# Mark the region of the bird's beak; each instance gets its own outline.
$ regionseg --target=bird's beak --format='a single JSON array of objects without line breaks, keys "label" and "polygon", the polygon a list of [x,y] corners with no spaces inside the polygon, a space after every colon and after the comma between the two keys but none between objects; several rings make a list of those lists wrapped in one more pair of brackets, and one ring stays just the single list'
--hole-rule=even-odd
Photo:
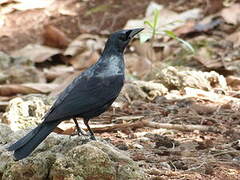
[{"label": "bird's beak", "polygon": [[134,29],[132,29],[128,30],[131,31],[129,35],[130,38],[132,38],[137,34],[143,30],[145,28],[138,28]]}]

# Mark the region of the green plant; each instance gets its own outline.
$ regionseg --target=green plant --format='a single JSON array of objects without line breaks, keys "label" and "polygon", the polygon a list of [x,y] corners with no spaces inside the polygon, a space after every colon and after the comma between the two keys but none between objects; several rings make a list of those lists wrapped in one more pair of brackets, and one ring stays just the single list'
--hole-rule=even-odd
[{"label": "green plant", "polygon": [[[184,48],[192,53],[195,53],[195,50],[192,45],[188,42],[178,37],[174,34],[175,33],[169,30],[166,30],[158,31],[158,24],[159,14],[160,16],[159,10],[155,10],[153,13],[153,21],[149,21],[149,20],[144,21],[144,25],[145,24],[150,27],[151,31],[152,32],[148,33],[144,32],[140,34],[140,42],[143,43],[150,39],[151,43],[152,44],[155,39],[157,34],[162,35],[166,35],[171,38],[176,40],[182,44]],[[173,22],[169,24],[177,23],[175,22]],[[166,27],[168,25],[167,23]],[[178,22],[180,21],[176,21]]]},{"label": "green plant", "polygon": [[155,10],[154,13],[154,15],[153,22],[147,20],[143,22],[151,28],[152,32],[149,37],[147,34],[145,36],[143,35],[139,37],[144,39],[140,39],[141,42],[144,42],[151,38],[152,42],[154,40],[157,32],[157,27],[159,16],[159,10]]}]

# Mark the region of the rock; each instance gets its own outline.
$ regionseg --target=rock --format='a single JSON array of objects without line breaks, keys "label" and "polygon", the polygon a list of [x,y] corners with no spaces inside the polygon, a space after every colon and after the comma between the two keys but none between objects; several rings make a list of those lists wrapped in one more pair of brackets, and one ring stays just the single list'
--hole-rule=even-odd
[{"label": "rock", "polygon": [[3,70],[9,67],[11,63],[12,59],[11,57],[4,53],[0,51],[0,69]]},{"label": "rock", "polygon": [[45,83],[46,81],[46,77],[45,79],[44,74],[35,67],[33,66],[19,65],[15,65],[2,72],[7,76],[7,82],[10,83],[16,84],[27,83]]},{"label": "rock", "polygon": [[53,98],[49,98],[48,96],[35,94],[31,94],[24,96],[15,98],[10,101],[8,107],[7,105],[6,111],[3,115],[2,118],[2,122],[10,125],[10,126],[13,130],[26,129],[30,127],[31,126],[35,126],[40,122],[42,118],[50,107],[50,106],[53,102]]},{"label": "rock", "polygon": [[126,83],[123,88],[118,98],[119,99],[124,97],[126,98],[130,98],[130,100],[142,99],[143,100],[147,99],[148,96],[147,93],[144,92],[140,87],[133,83]]},{"label": "rock", "polygon": [[66,180],[85,179],[119,180],[134,179],[146,179],[142,169],[126,154],[104,141],[90,141],[90,140],[80,136],[69,138],[69,136],[51,133],[43,143],[39,145],[37,149],[28,157],[19,161],[13,161],[13,158],[10,152],[7,152],[6,148],[11,143],[16,141],[18,134],[24,135],[27,132],[23,130],[14,132],[6,125],[0,124],[0,138],[10,136],[12,138],[6,138],[0,142],[0,180],[31,179],[36,179],[40,180],[51,179],[57,180],[68,179]]},{"label": "rock", "polygon": [[154,82],[140,81],[134,80],[136,81],[132,81],[125,84],[119,98],[118,99],[123,96],[126,96],[132,100],[140,100],[138,99],[147,100],[154,100],[156,97],[165,95],[166,93],[167,95],[168,90],[163,84]]},{"label": "rock", "polygon": [[[6,167],[3,173],[2,180],[6,180],[25,179],[36,179],[41,180],[48,179],[49,169],[55,159],[55,155],[51,153],[45,152],[44,153],[40,153],[34,157],[20,161],[15,162],[11,160],[10,161],[10,163],[7,163]],[[0,162],[2,160],[2,156],[1,155],[1,159]],[[13,157],[9,158],[11,159]]]},{"label": "rock", "polygon": [[136,163],[132,160],[126,155],[118,150],[114,147],[104,142],[100,142],[92,141],[92,142],[79,146],[75,147],[70,151],[68,152],[66,156],[61,158],[57,159],[53,165],[50,173],[50,177],[54,179],[62,179],[76,177],[86,179],[109,179],[107,180],[116,179],[120,180],[131,179],[145,179],[144,174],[140,170]]},{"label": "rock", "polygon": [[116,179],[116,170],[113,165],[115,165],[111,161],[107,153],[104,152],[100,149],[96,147],[89,143],[87,144],[83,144],[85,145],[75,147],[67,153],[65,157],[58,158],[53,165],[51,170],[50,173],[50,177],[53,179],[65,179],[74,177],[78,178],[87,179],[107,179],[111,180]]},{"label": "rock", "polygon": [[150,100],[154,100],[156,97],[165,95],[166,93],[167,95],[168,90],[164,85],[158,82],[144,81],[134,81],[134,85],[135,84],[139,87],[146,93],[148,94],[148,97],[146,97]]},{"label": "rock", "polygon": [[197,71],[186,67],[161,66],[156,69],[150,74],[146,77],[146,80],[150,80],[153,79],[158,82],[161,83],[169,89],[171,90],[174,89],[185,89],[183,88],[188,87],[195,88],[205,90],[211,90],[215,88],[220,88],[224,90],[228,90],[227,82],[223,76],[214,71],[208,72]]},{"label": "rock", "polygon": [[7,125],[5,124],[0,123],[0,144],[5,144],[10,140],[8,138],[9,136],[12,132],[11,128]]},{"label": "rock", "polygon": [[12,83],[41,82],[46,82],[46,78],[45,78],[44,74],[35,67],[33,61],[32,63],[29,59],[22,57],[12,57],[0,51],[0,71],[1,69],[0,76],[0,84],[8,83]]}]

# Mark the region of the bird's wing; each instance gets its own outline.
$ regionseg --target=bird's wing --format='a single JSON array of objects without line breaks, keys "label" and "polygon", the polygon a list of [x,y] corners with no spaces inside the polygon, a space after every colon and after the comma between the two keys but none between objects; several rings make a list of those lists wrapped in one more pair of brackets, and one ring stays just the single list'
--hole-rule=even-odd
[{"label": "bird's wing", "polygon": [[95,77],[93,76],[89,78],[85,77],[80,78],[75,80],[66,90],[61,93],[57,100],[49,111],[44,118],[46,122],[68,119],[86,112],[99,108],[103,106],[111,100],[117,97],[123,85],[123,76],[119,75],[117,76],[113,76],[101,78],[102,77]]}]

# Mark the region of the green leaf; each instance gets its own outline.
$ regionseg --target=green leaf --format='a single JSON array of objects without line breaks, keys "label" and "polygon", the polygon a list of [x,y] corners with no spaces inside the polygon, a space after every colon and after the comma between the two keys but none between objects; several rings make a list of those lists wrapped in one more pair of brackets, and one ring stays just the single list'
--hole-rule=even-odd
[{"label": "green leaf", "polygon": [[188,50],[189,50],[193,53],[195,53],[195,50],[192,45],[188,42],[178,37],[174,34],[174,32],[166,30],[164,31],[166,34],[166,35],[180,42],[184,47],[185,48]]},{"label": "green leaf", "polygon": [[154,27],[150,21],[146,20],[145,22],[144,20],[144,24],[148,25],[153,31]]},{"label": "green leaf", "polygon": [[[156,34],[161,34],[162,36],[164,33],[168,36],[178,41],[182,44],[184,48],[191,51],[191,53],[195,53],[195,50],[192,45],[188,42],[178,37],[174,34],[174,32],[167,30],[162,31],[158,32],[157,31],[157,26],[159,18],[159,10],[156,9],[154,12],[154,17],[153,22],[152,22],[148,20],[144,21],[144,24],[148,25],[151,29],[152,30],[151,34],[145,33],[141,33],[140,36],[140,42],[143,43],[152,38],[153,39],[154,39]],[[179,22],[183,22],[179,20],[169,23],[169,25]],[[163,34],[162,33],[163,31]]]},{"label": "green leaf", "polygon": [[164,31],[166,34],[167,35],[172,38],[174,39],[178,38],[177,37],[173,32],[168,30],[164,30]]},{"label": "green leaf", "polygon": [[154,12],[154,19],[153,26],[155,30],[156,30],[156,29],[158,22],[159,14],[159,10],[156,9]]},{"label": "green leaf", "polygon": [[194,54],[195,52],[195,50],[192,45],[188,42],[182,39],[177,37],[176,40],[177,40],[182,43],[185,48],[189,50]]}]

